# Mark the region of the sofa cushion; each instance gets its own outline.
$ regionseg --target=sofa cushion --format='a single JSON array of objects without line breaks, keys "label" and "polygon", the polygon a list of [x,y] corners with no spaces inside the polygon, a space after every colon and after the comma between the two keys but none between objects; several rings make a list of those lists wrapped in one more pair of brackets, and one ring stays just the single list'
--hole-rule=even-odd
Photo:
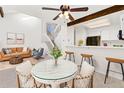
[{"label": "sofa cushion", "polygon": [[12,52],[12,53],[16,53],[16,48],[10,48]]},{"label": "sofa cushion", "polygon": [[16,51],[18,52],[22,52],[23,48],[21,47],[19,48],[17,48]]},{"label": "sofa cushion", "polygon": [[13,55],[9,54],[7,54],[3,57],[8,58],[6,57],[11,57]]},{"label": "sofa cushion", "polygon": [[18,55],[24,55],[29,54],[29,52],[19,52]]},{"label": "sofa cushion", "polygon": [[23,48],[23,52],[25,52],[29,49],[26,47],[25,47]]},{"label": "sofa cushion", "polygon": [[2,57],[2,55],[0,51],[0,60]]},{"label": "sofa cushion", "polygon": [[0,53],[1,57],[4,57],[5,55],[2,50]]},{"label": "sofa cushion", "polygon": [[12,52],[10,48],[7,48],[9,54],[13,53]]}]

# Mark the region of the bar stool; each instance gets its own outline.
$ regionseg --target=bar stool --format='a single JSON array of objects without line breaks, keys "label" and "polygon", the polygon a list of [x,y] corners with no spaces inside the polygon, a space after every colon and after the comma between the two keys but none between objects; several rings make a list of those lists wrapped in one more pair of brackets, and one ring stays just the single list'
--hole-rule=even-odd
[{"label": "bar stool", "polygon": [[110,64],[111,62],[115,63],[119,63],[121,66],[123,78],[124,81],[124,72],[123,67],[124,59],[110,58],[112,57],[106,57],[106,59],[108,62],[108,64],[107,69],[105,77],[104,84],[106,83],[106,80],[108,77]]},{"label": "bar stool", "polygon": [[89,54],[81,54],[82,58],[81,63],[82,66],[82,63],[85,59],[85,62],[87,58],[89,60],[89,64],[91,64],[92,61],[92,67],[93,65],[93,57],[92,59],[93,55]]},{"label": "bar stool", "polygon": [[[68,56],[69,58],[69,60],[75,62],[75,57],[74,52],[66,51],[65,50],[66,55],[65,58],[66,60]],[[73,61],[72,59],[73,56]]]}]

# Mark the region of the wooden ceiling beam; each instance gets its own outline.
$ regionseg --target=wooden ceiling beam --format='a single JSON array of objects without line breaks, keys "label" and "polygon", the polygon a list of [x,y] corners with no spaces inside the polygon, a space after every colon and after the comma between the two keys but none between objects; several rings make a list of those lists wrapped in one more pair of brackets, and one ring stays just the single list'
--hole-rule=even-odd
[{"label": "wooden ceiling beam", "polygon": [[114,6],[107,8],[97,12],[84,17],[78,19],[71,22],[67,23],[67,26],[70,26],[78,24],[84,22],[97,18],[107,15],[120,11],[124,10],[124,5],[114,5]]},{"label": "wooden ceiling beam", "polygon": [[0,13],[1,17],[4,17],[4,13],[2,7],[0,7]]}]

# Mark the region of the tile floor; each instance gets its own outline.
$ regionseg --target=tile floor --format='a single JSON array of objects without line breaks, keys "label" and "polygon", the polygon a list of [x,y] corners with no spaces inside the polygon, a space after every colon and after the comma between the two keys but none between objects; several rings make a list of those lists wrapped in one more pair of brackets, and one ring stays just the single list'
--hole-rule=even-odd
[{"label": "tile floor", "polygon": [[[124,81],[120,80],[110,77],[108,78],[106,84],[104,84],[104,78],[105,76],[104,75],[99,73],[95,73],[94,78],[94,88],[124,88]],[[10,65],[9,62],[0,62],[0,68],[3,68],[9,66],[13,66],[15,65]],[[31,64],[36,64],[38,61],[36,59],[32,58],[27,58],[23,60],[29,60],[33,63]],[[50,58],[45,58],[47,59],[41,59],[42,61]]]}]

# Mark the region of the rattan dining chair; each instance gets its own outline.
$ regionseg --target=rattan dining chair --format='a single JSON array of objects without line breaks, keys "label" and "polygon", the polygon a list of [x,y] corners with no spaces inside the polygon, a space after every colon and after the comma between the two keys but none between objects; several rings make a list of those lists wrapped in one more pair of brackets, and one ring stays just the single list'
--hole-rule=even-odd
[{"label": "rattan dining chair", "polygon": [[34,88],[41,87],[42,84],[39,83],[35,81],[36,80],[32,77],[31,73],[32,65],[30,61],[25,61],[27,62],[24,62],[16,66],[17,78],[18,87],[21,88],[32,88],[36,87]]},{"label": "rattan dining chair", "polygon": [[82,64],[82,67],[80,73],[77,74],[74,79],[68,82],[65,88],[71,88],[69,87],[76,88],[93,88],[93,77],[95,70],[95,68],[87,63],[87,62],[84,61]]}]

